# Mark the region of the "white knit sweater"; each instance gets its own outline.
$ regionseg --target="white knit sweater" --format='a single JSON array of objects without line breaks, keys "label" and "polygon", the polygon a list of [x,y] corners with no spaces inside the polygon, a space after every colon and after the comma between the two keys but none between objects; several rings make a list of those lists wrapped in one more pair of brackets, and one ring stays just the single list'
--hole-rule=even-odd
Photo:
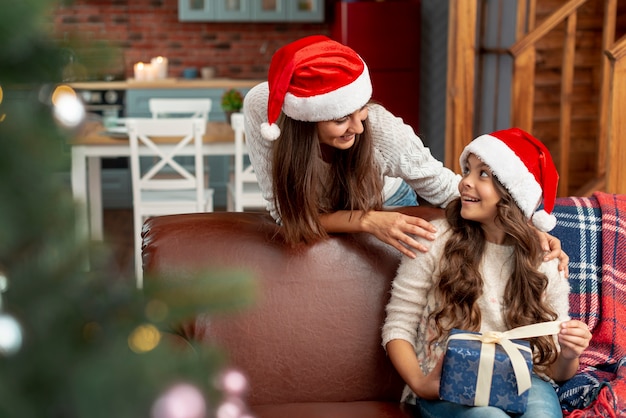
[{"label": "white knit sweater", "polygon": [[[379,105],[369,105],[368,118],[372,133],[375,150],[375,159],[380,171],[381,176],[398,177],[403,179],[414,188],[418,195],[432,204],[445,207],[458,193],[458,183],[460,178],[434,158],[411,127]],[[269,91],[267,82],[263,82],[250,90],[245,96],[244,105],[246,139],[251,161],[254,167],[264,197],[268,202],[267,207],[274,219],[280,220],[273,200],[271,173],[272,169],[271,152],[273,142],[265,139],[261,136],[260,127],[263,122],[267,122],[267,106]]]},{"label": "white knit sweater", "polygon": [[[437,346],[434,350],[428,351],[425,342],[430,339],[433,325],[427,321],[429,314],[435,310],[437,303],[435,296],[435,283],[439,275],[439,260],[444,256],[443,251],[446,242],[452,233],[445,219],[439,219],[431,222],[437,229],[437,239],[433,242],[416,238],[430,248],[426,253],[418,253],[415,259],[404,256],[392,285],[391,297],[386,309],[386,317],[382,330],[382,343],[385,347],[388,342],[395,339],[405,340],[413,345],[424,374],[428,374],[443,353],[443,346]],[[487,242],[482,262],[479,268],[483,281],[483,293],[478,302],[481,312],[481,332],[490,331],[507,331],[504,321],[502,301],[505,288],[512,272],[511,258],[513,250],[512,246],[499,245]],[[539,270],[546,275],[549,281],[545,296],[547,302],[557,313],[559,321],[569,320],[569,282],[558,270],[558,259],[540,264]],[[407,386],[403,400],[411,402],[413,395]]]}]

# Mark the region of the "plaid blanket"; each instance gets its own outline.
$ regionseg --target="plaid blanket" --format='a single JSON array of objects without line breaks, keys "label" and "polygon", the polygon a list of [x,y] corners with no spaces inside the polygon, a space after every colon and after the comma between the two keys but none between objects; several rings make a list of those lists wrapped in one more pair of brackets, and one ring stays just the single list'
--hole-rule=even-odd
[{"label": "plaid blanket", "polygon": [[557,227],[551,232],[560,239],[564,250],[570,256],[570,314],[573,319],[578,319],[587,323],[593,335],[590,345],[580,358],[580,365],[577,375],[556,389],[565,415],[571,417],[609,417],[626,416],[626,214],[626,195],[617,195],[597,192],[588,198],[558,198],[553,214],[557,217]]}]

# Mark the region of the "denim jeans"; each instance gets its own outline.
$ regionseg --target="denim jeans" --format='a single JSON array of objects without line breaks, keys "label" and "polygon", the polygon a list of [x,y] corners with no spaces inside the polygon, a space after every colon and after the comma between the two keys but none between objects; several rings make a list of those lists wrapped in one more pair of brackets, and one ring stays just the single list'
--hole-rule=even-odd
[{"label": "denim jeans", "polygon": [[475,407],[462,405],[446,401],[427,401],[419,399],[417,400],[422,418],[454,418],[458,417],[467,418],[502,418],[506,417],[529,418],[562,418],[563,415],[558,398],[554,389],[551,384],[534,375],[532,377],[532,386],[529,390],[528,403],[525,414],[509,414],[502,410],[496,407]]},{"label": "denim jeans", "polygon": [[391,207],[414,206],[418,206],[417,197],[415,191],[407,183],[403,181],[400,186],[393,195],[388,198],[384,203],[384,207]]}]

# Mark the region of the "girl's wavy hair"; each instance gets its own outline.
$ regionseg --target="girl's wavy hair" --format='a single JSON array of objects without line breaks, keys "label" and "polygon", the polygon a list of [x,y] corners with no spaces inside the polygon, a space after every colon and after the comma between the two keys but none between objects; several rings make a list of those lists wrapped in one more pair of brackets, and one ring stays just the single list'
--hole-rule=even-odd
[{"label": "girl's wavy hair", "polygon": [[[457,198],[447,206],[445,213],[453,233],[445,246],[444,255],[440,263],[440,276],[437,290],[440,302],[439,308],[430,315],[436,326],[436,333],[429,343],[441,342],[444,336],[453,328],[474,331],[480,331],[481,315],[477,302],[482,293],[483,281],[479,271],[479,266],[483,256],[486,240],[480,223],[464,219],[460,215],[461,199]],[[504,291],[504,319],[506,326],[510,329],[520,326],[558,319],[557,314],[545,301],[544,297],[548,283],[547,277],[538,270],[543,254],[536,232],[529,224],[525,216],[508,192],[494,176],[494,185],[501,198],[497,205],[496,221],[506,232],[506,244],[515,246],[512,257],[513,271]],[[534,353],[534,364],[537,370],[546,370],[557,358],[556,345],[552,336],[528,338]]]},{"label": "girl's wavy hair", "polygon": [[300,243],[313,243],[328,236],[320,222],[320,214],[329,213],[339,210],[361,211],[378,210],[382,209],[382,177],[375,162],[373,142],[367,119],[363,121],[364,132],[356,136],[354,145],[346,150],[332,150],[330,160],[330,173],[325,166],[317,133],[317,123],[297,121],[282,114],[277,122],[282,135],[274,142],[272,173],[274,199],[281,219],[285,240],[292,245]]}]

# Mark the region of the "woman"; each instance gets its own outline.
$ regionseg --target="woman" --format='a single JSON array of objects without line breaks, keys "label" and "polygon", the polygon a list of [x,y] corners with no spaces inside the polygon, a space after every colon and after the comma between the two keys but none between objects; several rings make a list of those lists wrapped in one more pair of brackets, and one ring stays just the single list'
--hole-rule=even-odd
[{"label": "woman", "polygon": [[[420,218],[383,210],[384,178],[402,178],[419,197],[433,205],[444,207],[458,195],[457,186],[460,178],[433,157],[413,130],[379,104],[371,103],[372,87],[367,66],[355,51],[324,36],[316,35],[303,38],[281,48],[273,55],[267,81],[256,86],[244,97],[247,142],[251,159],[271,215],[283,226],[285,238],[292,244],[314,242],[336,232],[368,232],[410,257],[416,256],[412,250],[427,251],[427,247],[414,238],[421,237],[432,240],[436,231],[432,224]],[[560,241],[542,233],[542,244],[546,250],[552,249],[550,259],[560,256],[562,268],[566,267],[567,257],[560,249]]]}]

